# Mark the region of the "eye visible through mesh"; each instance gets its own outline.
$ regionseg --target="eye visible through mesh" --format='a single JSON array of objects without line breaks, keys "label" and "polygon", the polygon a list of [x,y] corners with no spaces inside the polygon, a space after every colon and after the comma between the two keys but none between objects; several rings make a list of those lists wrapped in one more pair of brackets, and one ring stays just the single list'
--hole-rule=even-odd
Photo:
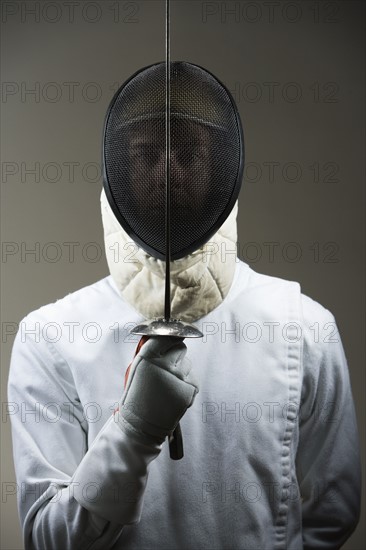
[{"label": "eye visible through mesh", "polygon": [[[178,259],[195,250],[210,238],[230,212],[239,193],[243,163],[243,142],[239,116],[232,98],[224,86],[212,75],[200,67],[184,62],[171,62],[170,157],[171,214],[171,259]],[[165,168],[166,156],[165,89],[166,63],[158,63],[139,72],[120,88],[112,102],[106,120],[104,138],[104,184],[109,201],[121,225],[142,248],[157,258],[165,259]]]}]

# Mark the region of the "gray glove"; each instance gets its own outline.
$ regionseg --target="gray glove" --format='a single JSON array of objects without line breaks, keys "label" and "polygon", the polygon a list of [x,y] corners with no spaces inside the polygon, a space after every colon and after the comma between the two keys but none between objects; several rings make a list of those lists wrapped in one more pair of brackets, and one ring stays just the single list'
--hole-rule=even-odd
[{"label": "gray glove", "polygon": [[119,404],[118,421],[127,432],[141,434],[153,441],[163,442],[167,436],[172,434],[179,421],[186,411],[193,403],[195,396],[199,392],[196,378],[191,370],[192,366],[189,360],[185,357],[187,349],[181,338],[168,337],[151,337],[143,346],[132,362],[126,387],[123,395]]}]

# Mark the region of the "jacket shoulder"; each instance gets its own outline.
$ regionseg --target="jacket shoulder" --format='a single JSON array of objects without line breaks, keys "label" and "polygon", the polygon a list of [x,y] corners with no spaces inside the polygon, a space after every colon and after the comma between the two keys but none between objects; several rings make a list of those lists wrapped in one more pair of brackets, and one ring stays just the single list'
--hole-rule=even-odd
[{"label": "jacket shoulder", "polygon": [[119,295],[112,282],[111,276],[108,276],[90,285],[81,288],[68,294],[54,302],[49,303],[29,312],[22,321],[29,320],[47,322],[56,322],[60,320],[86,319],[90,320],[95,311],[103,311],[112,301],[116,299],[116,294]]},{"label": "jacket shoulder", "polygon": [[286,293],[286,290],[295,289],[299,292],[302,312],[302,316],[304,323],[308,325],[317,320],[326,322],[334,320],[333,314],[325,307],[315,300],[303,293],[299,282],[286,279],[270,275],[262,274],[255,271],[243,262],[240,262],[241,278],[246,278],[246,284],[243,288],[252,291],[257,290],[261,292],[270,294],[277,291],[281,291]]},{"label": "jacket shoulder", "polygon": [[306,326],[310,326],[316,322],[324,324],[328,322],[335,322],[334,316],[331,311],[315,300],[305,294],[301,293],[301,301],[303,321]]}]

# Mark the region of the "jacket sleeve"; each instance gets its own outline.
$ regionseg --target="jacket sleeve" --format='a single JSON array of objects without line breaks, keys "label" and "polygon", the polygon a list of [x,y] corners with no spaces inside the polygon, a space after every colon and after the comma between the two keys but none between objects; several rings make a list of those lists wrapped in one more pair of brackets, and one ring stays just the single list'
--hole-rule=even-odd
[{"label": "jacket sleeve", "polygon": [[353,532],[359,520],[361,475],[358,433],[354,406],[347,363],[339,333],[334,318],[330,312],[319,306],[321,309],[312,309],[313,315],[305,315],[303,361],[303,383],[300,416],[299,442],[296,463],[302,503],[302,529],[304,550],[313,549],[339,549]]},{"label": "jacket sleeve", "polygon": [[121,534],[124,525],[139,522],[141,515],[143,498],[148,476],[148,465],[161,452],[161,446],[125,432],[116,414],[108,419],[91,446],[87,450],[87,426],[69,368],[50,343],[43,340],[36,342],[32,336],[21,337],[19,330],[12,349],[8,389],[9,408],[12,412],[11,417],[14,462],[16,471],[18,506],[26,550],[65,550],[106,549],[111,548]]}]

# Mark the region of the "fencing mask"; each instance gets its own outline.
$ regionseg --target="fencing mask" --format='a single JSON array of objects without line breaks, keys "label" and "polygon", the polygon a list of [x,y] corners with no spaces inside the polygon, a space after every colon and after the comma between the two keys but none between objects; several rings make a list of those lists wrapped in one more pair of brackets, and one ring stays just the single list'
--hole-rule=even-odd
[{"label": "fencing mask", "polygon": [[[209,240],[228,217],[237,199],[240,190],[244,161],[244,147],[242,127],[235,103],[227,89],[207,70],[187,62],[170,62],[170,256],[172,260],[180,259],[196,250]],[[119,223],[136,244],[156,259],[165,260],[166,154],[166,63],[157,63],[139,71],[120,87],[110,104],[105,123],[103,145],[104,188],[109,203]]]}]

